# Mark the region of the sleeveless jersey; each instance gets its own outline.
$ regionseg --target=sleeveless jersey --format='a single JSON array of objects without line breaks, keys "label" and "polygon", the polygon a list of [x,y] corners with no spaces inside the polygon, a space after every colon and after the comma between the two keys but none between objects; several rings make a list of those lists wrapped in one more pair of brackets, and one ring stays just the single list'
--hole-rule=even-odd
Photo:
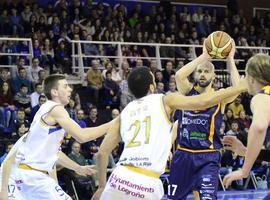
[{"label": "sleeveless jersey", "polygon": [[166,164],[169,154],[171,147],[171,140],[172,135],[171,131],[172,125],[166,112],[164,105],[164,95],[160,94],[151,94],[140,99],[130,102],[121,113],[121,126],[120,130],[122,139],[125,144],[124,149],[119,160],[118,165],[131,165],[136,167],[140,167],[161,174],[165,171]]},{"label": "sleeveless jersey", "polygon": [[[179,123],[177,131],[178,136],[177,142],[181,148],[185,148],[193,150],[201,150],[218,149],[222,147],[222,144],[219,137],[219,132],[221,125],[223,121],[223,116],[221,110],[221,103],[205,110],[199,111],[193,111],[187,110],[183,111],[182,116],[179,116],[178,121],[183,123]],[[193,87],[187,96],[199,95],[200,93]]]},{"label": "sleeveless jersey", "polygon": [[[264,143],[266,149],[269,150],[270,150],[270,127],[268,127]],[[259,94],[263,94],[270,95],[270,86],[264,86],[259,92]]]},{"label": "sleeveless jersey", "polygon": [[65,132],[59,125],[48,125],[44,120],[45,116],[56,106],[60,104],[51,101],[48,101],[42,105],[36,114],[30,127],[28,135],[25,143],[20,147],[18,153],[17,151],[16,159],[19,164],[26,164],[36,169],[50,172],[53,168],[58,157],[58,153],[61,149],[61,145]]}]

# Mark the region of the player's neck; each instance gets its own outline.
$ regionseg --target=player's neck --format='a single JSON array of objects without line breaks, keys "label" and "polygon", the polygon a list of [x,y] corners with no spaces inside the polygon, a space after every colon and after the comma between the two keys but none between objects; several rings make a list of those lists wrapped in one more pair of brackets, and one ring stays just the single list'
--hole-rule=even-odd
[{"label": "player's neck", "polygon": [[212,89],[212,87],[210,83],[207,87],[201,87],[197,85],[196,87],[195,85],[195,89],[200,93],[210,92]]}]

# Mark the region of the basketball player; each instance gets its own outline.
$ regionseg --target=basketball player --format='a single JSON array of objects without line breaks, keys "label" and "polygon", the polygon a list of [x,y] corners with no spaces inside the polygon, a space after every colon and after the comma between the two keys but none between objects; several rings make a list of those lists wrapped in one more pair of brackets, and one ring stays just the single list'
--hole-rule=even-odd
[{"label": "basketball player", "polygon": [[[193,111],[185,109],[177,121],[179,121],[178,132],[177,149],[173,157],[171,165],[168,189],[168,197],[171,199],[185,199],[190,192],[194,190],[199,192],[200,199],[217,199],[219,165],[221,156],[219,150],[222,146],[219,136],[219,132],[223,119],[223,113],[227,104],[234,100],[237,96],[233,97],[221,99],[216,105],[209,105],[207,109],[200,111]],[[213,92],[212,83],[215,77],[214,66],[210,61],[210,57],[206,51],[204,43],[203,54],[180,69],[176,74],[176,81],[178,90],[184,95],[191,96],[201,94],[207,94],[211,96],[212,90]],[[232,48],[227,60],[229,71],[231,75],[231,79],[233,86],[237,85],[240,79],[237,69],[234,62],[235,45],[232,40]],[[189,81],[188,78],[194,71],[194,84]]]},{"label": "basketball player", "polygon": [[251,101],[251,109],[253,113],[252,123],[248,132],[248,140],[247,149],[245,155],[245,159],[243,167],[239,170],[226,175],[223,181],[225,186],[228,187],[231,183],[233,181],[248,177],[250,171],[261,150],[267,132],[270,131],[269,127],[270,123],[270,60],[270,56],[265,54],[257,54],[249,59],[246,66],[246,78],[248,86],[248,90],[249,94],[254,95]]},{"label": "basketball player", "polygon": [[26,141],[19,148],[16,155],[16,161],[18,164],[18,169],[16,169],[16,176],[17,185],[21,190],[22,196],[28,200],[45,199],[55,199],[71,199],[68,195],[63,192],[59,185],[57,185],[53,179],[47,175],[54,169],[56,161],[58,160],[58,153],[65,133],[71,134],[77,141],[82,142],[89,141],[103,135],[111,124],[109,123],[93,128],[82,128],[74,121],[70,117],[64,106],[68,104],[70,99],[72,89],[69,86],[64,76],[59,74],[55,74],[48,77],[44,80],[44,92],[48,99],[46,103],[42,105],[36,114],[31,125]]},{"label": "basketball player", "polygon": [[[16,171],[15,156],[18,149],[26,140],[27,134],[25,134],[17,141],[8,154],[3,163],[1,167],[0,180],[0,200],[13,200],[13,199],[17,200],[21,200],[25,199],[21,196],[20,192],[17,187],[15,182],[16,176]],[[83,176],[90,175],[96,171],[91,168],[94,166],[78,166],[78,164],[73,161],[62,152],[59,153],[59,158],[57,162],[62,164],[63,166],[75,171],[79,174]],[[54,178],[57,182],[57,178],[53,173],[49,175]]]},{"label": "basketball player", "polygon": [[[153,199],[161,199],[163,195],[163,186],[158,176],[164,172],[168,156],[170,152],[172,136],[170,131],[172,127],[170,119],[172,114],[175,109],[205,109],[209,104],[212,106],[219,102],[221,99],[231,97],[246,89],[245,85],[217,92],[213,92],[211,95],[205,94],[198,96],[186,97],[178,93],[171,93],[166,96],[162,94],[152,94],[155,90],[155,83],[154,76],[147,67],[141,67],[133,70],[128,77],[128,85],[130,90],[136,99],[128,104],[123,110],[119,118],[109,130],[100,148],[97,158],[97,166],[99,174],[99,187],[92,199],[112,200]],[[119,142],[121,137],[125,144],[123,152],[115,169],[106,184],[106,170],[108,162],[108,156]]]}]

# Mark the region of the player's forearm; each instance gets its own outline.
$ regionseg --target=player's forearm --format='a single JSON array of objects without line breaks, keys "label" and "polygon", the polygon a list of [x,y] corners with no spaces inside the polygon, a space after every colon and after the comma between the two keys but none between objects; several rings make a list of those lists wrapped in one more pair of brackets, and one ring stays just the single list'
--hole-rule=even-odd
[{"label": "player's forearm", "polygon": [[233,86],[234,86],[238,85],[240,80],[240,76],[238,72],[237,67],[236,67],[234,59],[232,59],[232,58],[228,60],[227,63],[227,67],[230,73],[231,77],[231,82]]},{"label": "player's forearm", "polygon": [[212,93],[210,94],[204,94],[203,93],[204,97],[202,100],[206,102],[207,107],[210,107],[215,105],[219,103],[223,100],[230,97],[237,95],[238,95],[242,92],[246,91],[246,88],[245,88],[241,86],[236,86],[238,87],[231,87],[224,90],[220,90]]},{"label": "player's forearm", "polygon": [[246,177],[247,177],[250,171],[260,152],[263,145],[264,139],[266,134],[266,130],[259,130],[254,126],[251,125],[248,135],[248,142],[247,149],[245,157],[245,161],[242,169]]},{"label": "player's forearm", "polygon": [[68,157],[67,155],[62,152],[59,152],[58,157],[57,163],[61,165],[66,168],[76,171],[80,168],[80,165],[75,162]]},{"label": "player's forearm", "polygon": [[109,121],[108,123],[106,123],[97,127],[85,128],[81,130],[83,130],[81,135],[82,137],[81,143],[82,141],[82,143],[90,141],[102,136],[107,132],[111,124]]},{"label": "player's forearm", "polygon": [[182,67],[181,69],[176,72],[175,78],[177,83],[180,84],[181,84],[182,81],[188,78],[189,75],[191,75],[198,65],[201,64],[201,63],[206,61],[204,56],[202,55],[201,55],[195,59]]},{"label": "player's forearm", "polygon": [[108,153],[99,151],[97,155],[97,164],[98,174],[99,188],[104,188],[106,184],[106,181],[107,175],[106,175],[108,163],[108,159],[109,155]]}]

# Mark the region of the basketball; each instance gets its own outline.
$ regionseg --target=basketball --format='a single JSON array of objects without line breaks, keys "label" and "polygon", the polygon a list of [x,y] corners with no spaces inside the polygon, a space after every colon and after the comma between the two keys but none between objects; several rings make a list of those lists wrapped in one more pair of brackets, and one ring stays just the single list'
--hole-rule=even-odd
[{"label": "basketball", "polygon": [[232,46],[231,42],[232,40],[230,36],[226,33],[222,31],[218,31],[211,33],[207,38],[205,42],[206,48],[209,54],[212,58],[217,58],[221,59],[226,58],[229,54],[231,50]]}]

